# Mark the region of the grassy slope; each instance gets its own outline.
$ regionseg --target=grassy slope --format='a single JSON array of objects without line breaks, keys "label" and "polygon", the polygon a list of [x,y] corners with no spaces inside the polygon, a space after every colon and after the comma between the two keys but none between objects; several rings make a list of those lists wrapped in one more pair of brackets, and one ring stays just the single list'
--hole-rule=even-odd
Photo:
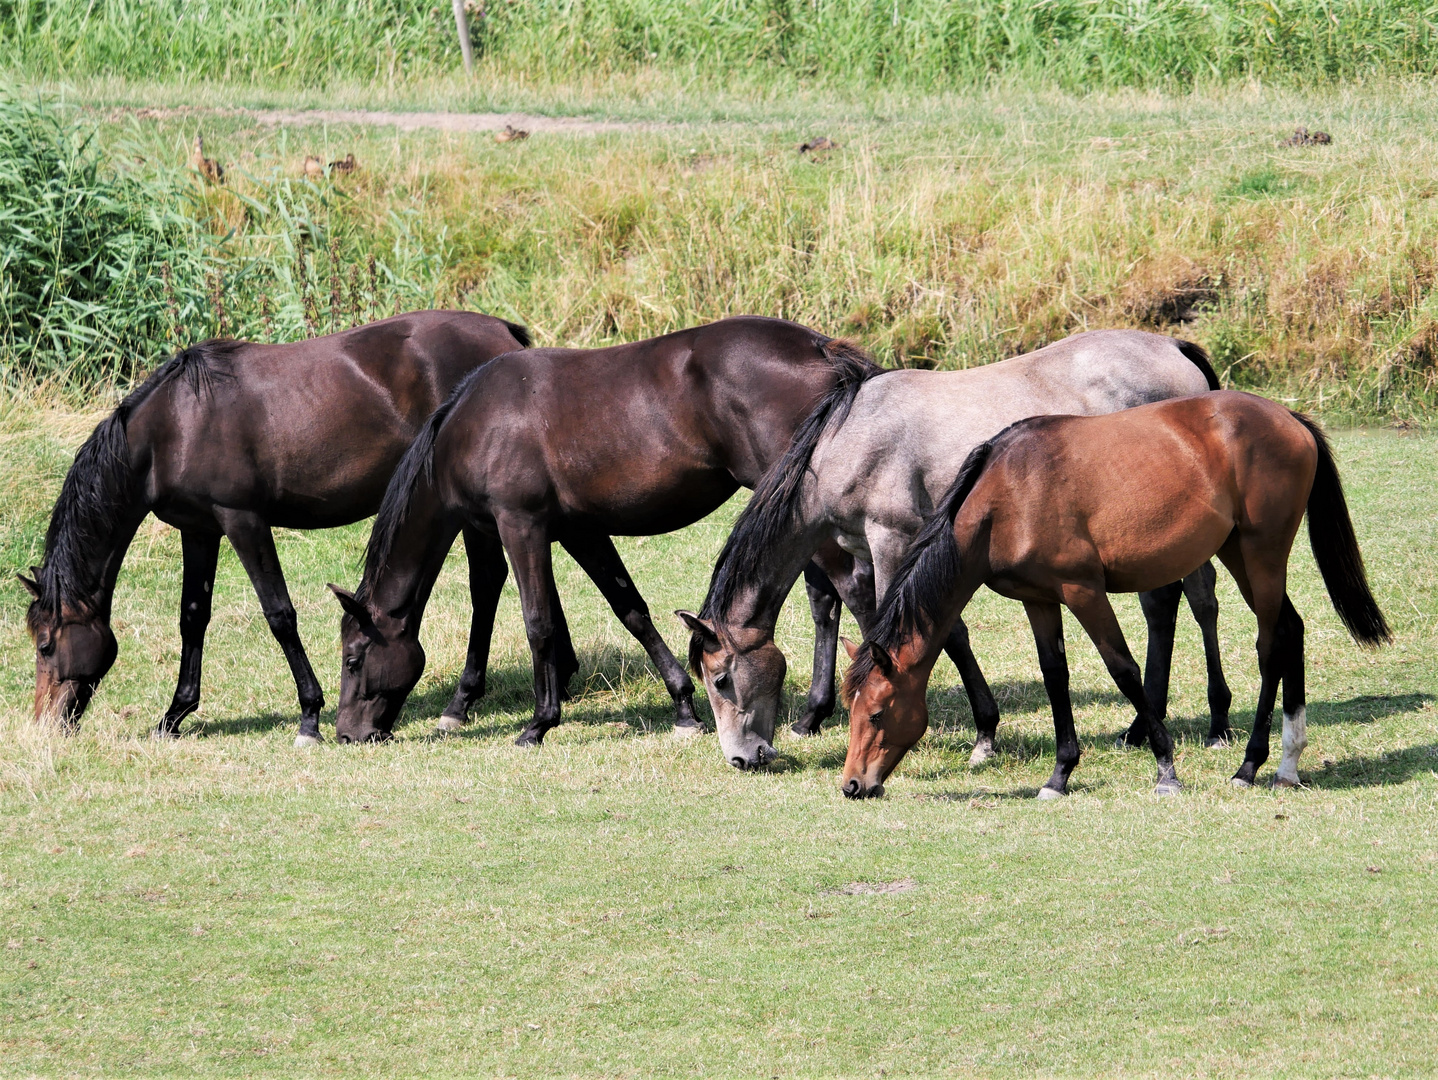
[{"label": "grassy slope", "polygon": [[[1086,99],[1018,92],[916,100],[761,102],[742,115],[760,123],[714,123],[695,96],[661,97],[692,122],[584,137],[537,134],[526,142],[497,146],[488,137],[339,126],[274,129],[237,114],[125,120],[104,129],[118,156],[144,170],[181,168],[195,130],[230,171],[227,190],[207,189],[202,206],[216,233],[236,232],[229,250],[254,256],[266,270],[248,281],[232,274],[228,316],[246,334],[263,334],[258,295],[270,296],[282,336],[302,331],[292,258],[300,223],[321,239],[309,262],[322,316],[330,293],[327,237],[338,237],[344,278],[373,251],[395,275],[404,304],[467,305],[526,320],[545,344],[595,345],[642,337],[737,312],[774,313],[861,338],[884,358],[922,366],[964,366],[1037,346],[1080,328],[1161,324],[1191,303],[1196,319],[1177,328],[1208,346],[1231,380],[1350,415],[1420,414],[1438,386],[1438,208],[1430,168],[1438,133],[1432,88],[1397,87],[1303,95],[1254,89],[1181,97],[1128,93]],[[362,171],[336,188],[296,180],[305,153],[331,159],[354,152]],[[1333,146],[1279,147],[1297,123],[1334,132]],[[798,156],[795,146],[822,131],[844,146],[822,163]],[[203,336],[214,328],[186,324],[180,336]]]},{"label": "grassy slope", "polygon": [[[977,648],[1004,706],[1000,762],[970,774],[968,712],[951,670],[941,670],[931,694],[941,726],[902,767],[883,801],[850,805],[836,789],[845,736],[782,740],[780,769],[743,775],[722,764],[713,739],[673,741],[665,693],[592,587],[563,559],[559,573],[587,684],[540,752],[510,746],[530,707],[527,653],[512,585],[500,606],[491,694],[464,735],[439,743],[426,737],[456,675],[467,624],[457,563],[448,566],[425,626],[432,663],[393,746],[293,751],[294,689],[233,554],[223,551],[198,736],[157,746],[143,736],[169,699],[177,658],[177,536],[144,529],[127,564],[116,606],[122,653],[77,738],[36,733],[25,719],[32,670],[16,588],[0,613],[0,923],[0,1072],[271,1074],[365,1073],[848,1074],[1424,1073],[1435,1056],[1433,879],[1438,863],[1435,688],[1434,437],[1373,430],[1342,433],[1336,443],[1375,588],[1399,634],[1391,650],[1363,655],[1343,636],[1300,541],[1292,591],[1309,627],[1310,737],[1302,792],[1233,792],[1226,783],[1242,752],[1200,748],[1207,721],[1196,630],[1181,623],[1173,707],[1185,796],[1154,802],[1151,756],[1110,749],[1129,715],[1071,622],[1075,696],[1085,751],[1072,798],[1054,807],[1028,798],[1052,768],[1052,733],[1021,608],[986,595],[971,608]],[[3,418],[0,463],[44,474],[34,492],[9,484],[0,495],[7,565],[32,543],[85,418],[15,409]],[[337,674],[337,612],[322,583],[354,578],[364,527],[280,539],[304,633],[332,701]],[[675,537],[619,542],[655,612],[695,604],[736,504]],[[1252,620],[1221,574],[1222,631],[1242,727],[1256,692]],[[809,650],[801,603],[781,625],[797,710]],[[913,878],[910,892],[847,896],[844,884]],[[1119,605],[1136,650],[1143,639],[1135,601]]]}]

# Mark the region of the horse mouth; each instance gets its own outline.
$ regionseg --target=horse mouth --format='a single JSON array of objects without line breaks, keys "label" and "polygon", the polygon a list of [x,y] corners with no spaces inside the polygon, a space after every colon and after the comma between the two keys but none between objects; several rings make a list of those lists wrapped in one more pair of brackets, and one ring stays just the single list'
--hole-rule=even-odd
[{"label": "horse mouth", "polygon": [[868,787],[864,786],[858,778],[852,778],[841,787],[845,798],[856,800],[882,797],[885,789],[882,783]]},{"label": "horse mouth", "polygon": [[393,740],[394,736],[392,732],[380,729],[374,729],[362,735],[354,736],[347,733],[337,733],[337,741],[342,744],[370,744],[385,743]]}]

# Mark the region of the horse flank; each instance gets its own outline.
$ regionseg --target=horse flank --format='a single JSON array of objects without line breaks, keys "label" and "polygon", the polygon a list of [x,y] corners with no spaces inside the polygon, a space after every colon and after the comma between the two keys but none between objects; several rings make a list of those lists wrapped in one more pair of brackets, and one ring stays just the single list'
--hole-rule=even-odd
[{"label": "horse flank", "polygon": [[[797,429],[784,455],[762,478],[745,510],[741,513],[716,562],[701,615],[706,618],[723,617],[737,597],[740,585],[756,574],[765,557],[794,520],[802,478],[808,470],[816,446],[824,433],[843,422],[862,384],[885,371],[858,345],[843,339],[829,339],[819,346],[835,373],[836,382]],[[697,674],[703,641],[694,634],[689,647],[689,665]]]},{"label": "horse flank", "polygon": [[141,478],[132,471],[126,425],[133,412],[159,388],[181,376],[197,396],[211,394],[215,378],[229,377],[228,357],[245,343],[226,339],[210,339],[176,353],[117,405],[80,447],[65,478],[47,529],[43,562],[36,575],[41,596],[31,610],[35,615],[47,610],[56,618],[64,605],[91,610],[98,602],[102,584],[92,573],[95,552],[107,549],[142,497]]}]

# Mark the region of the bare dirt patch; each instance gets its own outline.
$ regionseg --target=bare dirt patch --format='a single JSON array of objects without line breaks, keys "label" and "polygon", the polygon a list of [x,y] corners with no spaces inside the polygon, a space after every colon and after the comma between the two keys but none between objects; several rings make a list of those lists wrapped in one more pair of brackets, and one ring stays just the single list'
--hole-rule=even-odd
[{"label": "bare dirt patch", "polygon": [[529,132],[588,134],[653,129],[675,125],[567,117],[552,117],[521,113],[406,112],[363,110],[265,110],[176,107],[172,108],[126,108],[113,110],[108,116],[112,119],[129,116],[147,119],[170,119],[189,116],[242,116],[261,124],[275,126],[306,126],[320,124],[349,124],[365,126],[392,126],[404,131],[427,129],[455,132],[481,133],[520,129]]}]

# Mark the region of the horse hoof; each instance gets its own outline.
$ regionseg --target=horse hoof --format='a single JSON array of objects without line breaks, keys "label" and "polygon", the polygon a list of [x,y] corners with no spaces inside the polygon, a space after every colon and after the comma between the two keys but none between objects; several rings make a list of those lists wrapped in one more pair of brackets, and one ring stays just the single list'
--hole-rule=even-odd
[{"label": "horse hoof", "polygon": [[1295,789],[1301,786],[1299,781],[1295,778],[1288,778],[1281,775],[1275,775],[1271,785],[1275,789]]},{"label": "horse hoof", "polygon": [[150,731],[150,739],[153,741],[167,741],[178,739],[180,735],[179,730],[173,730],[161,727],[156,727]]},{"label": "horse hoof", "polygon": [[675,724],[672,730],[673,737],[687,740],[701,735],[705,732],[701,724]]},{"label": "horse hoof", "polygon": [[436,733],[445,733],[454,732],[462,730],[464,723],[462,719],[446,715],[441,717],[436,724]]},{"label": "horse hoof", "polygon": [[983,764],[996,755],[995,751],[990,747],[979,744],[974,747],[969,760],[969,767],[973,768]]},{"label": "horse hoof", "polygon": [[1045,801],[1061,799],[1065,797],[1065,793],[1046,786],[1040,788],[1037,794],[1036,798],[1041,801]]},{"label": "horse hoof", "polygon": [[1235,788],[1242,789],[1251,789],[1253,785],[1248,781],[1236,776],[1231,778],[1230,782]]},{"label": "horse hoof", "polygon": [[1221,748],[1225,748],[1231,745],[1229,736],[1207,736],[1204,741],[1204,747],[1210,749]]},{"label": "horse hoof", "polygon": [[323,741],[321,736],[316,735],[300,734],[295,738],[294,747],[298,750],[321,745]]},{"label": "horse hoof", "polygon": [[1161,782],[1157,784],[1154,790],[1156,795],[1161,798],[1177,795],[1182,792],[1182,786],[1177,780]]},{"label": "horse hoof", "polygon": [[795,736],[802,737],[811,737],[821,733],[821,722],[801,720],[792,725],[790,730]]}]

